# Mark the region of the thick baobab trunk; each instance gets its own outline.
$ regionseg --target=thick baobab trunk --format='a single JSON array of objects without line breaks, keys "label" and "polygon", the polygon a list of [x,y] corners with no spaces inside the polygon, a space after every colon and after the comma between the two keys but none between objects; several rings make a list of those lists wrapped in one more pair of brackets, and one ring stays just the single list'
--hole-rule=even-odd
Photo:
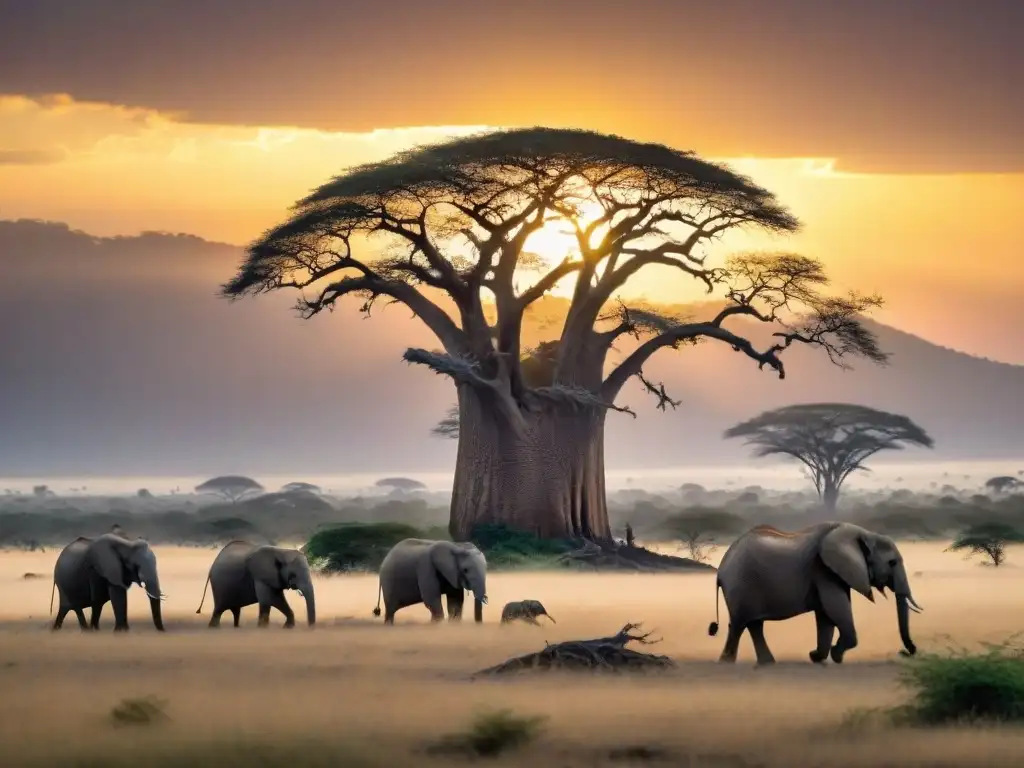
[{"label": "thick baobab trunk", "polygon": [[834,518],[836,513],[839,494],[839,488],[831,479],[825,479],[821,496],[822,502],[822,513],[824,517],[830,519]]},{"label": "thick baobab trunk", "polygon": [[605,412],[586,408],[575,409],[567,405],[551,405],[538,412],[526,414],[526,429],[517,435],[488,397],[465,385],[459,391],[460,433],[449,529],[455,540],[468,540],[475,524],[503,524],[534,533],[544,538],[584,537],[602,542],[611,538],[605,495],[603,440]]}]

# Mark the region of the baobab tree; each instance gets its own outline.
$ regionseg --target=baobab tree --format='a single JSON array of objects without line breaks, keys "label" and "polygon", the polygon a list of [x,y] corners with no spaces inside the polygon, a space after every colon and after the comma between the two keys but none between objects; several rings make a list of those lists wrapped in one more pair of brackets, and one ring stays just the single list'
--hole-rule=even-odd
[{"label": "baobab tree", "polygon": [[754,456],[761,457],[774,455],[791,457],[805,466],[822,502],[822,511],[830,517],[835,511],[841,487],[850,474],[856,471],[868,471],[864,463],[870,457],[883,450],[901,450],[907,443],[928,448],[933,447],[933,439],[908,417],[853,404],[833,403],[795,405],[768,411],[732,427],[725,432],[725,438],[744,438],[747,444],[755,447]]},{"label": "baobab tree", "polygon": [[[404,304],[435,334],[440,349],[406,349],[404,359],[450,378],[456,384],[459,438],[449,526],[454,539],[465,540],[477,523],[500,523],[546,536],[611,540],[604,484],[604,427],[608,410],[634,413],[615,402],[625,382],[636,376],[663,408],[675,404],[662,387],[644,378],[643,367],[654,353],[707,339],[726,344],[784,378],[783,353],[794,342],[824,347],[835,360],[851,354],[884,361],[873,336],[857,321],[860,314],[881,303],[877,296],[826,296],[827,278],[819,261],[790,253],[738,254],[712,266],[704,249],[727,232],[745,228],[775,233],[795,232],[799,221],[766,190],[728,169],[686,152],[588,131],[535,128],[492,132],[416,148],[338,175],[295,204],[291,218],[254,241],[234,278],[221,287],[229,299],[287,288],[303,291],[297,310],[306,318],[332,308],[345,296],[358,296],[367,314],[378,299]],[[615,301],[621,289],[644,268],[656,265],[671,268],[726,297],[726,306],[703,320],[685,319]],[[544,380],[529,382],[524,372],[532,355],[520,344],[525,313],[548,292],[564,283],[571,288],[571,301]],[[740,315],[776,326],[775,340],[761,349],[726,325]],[[565,254],[537,254],[533,244],[560,225],[572,243]],[[606,365],[612,344],[631,335],[640,343],[610,371]]]}]

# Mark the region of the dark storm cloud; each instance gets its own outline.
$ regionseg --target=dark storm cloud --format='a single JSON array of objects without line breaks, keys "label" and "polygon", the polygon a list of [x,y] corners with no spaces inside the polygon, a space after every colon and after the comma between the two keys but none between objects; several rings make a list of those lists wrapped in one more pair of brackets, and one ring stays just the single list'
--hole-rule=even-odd
[{"label": "dark storm cloud", "polygon": [[717,0],[713,3],[657,0],[519,0],[515,3],[329,0],[179,0],[172,3],[125,0],[0,0],[0,92],[40,94],[66,91],[78,98],[184,111],[195,120],[253,124],[287,124],[356,131],[404,125],[449,124],[574,124],[664,141],[714,155],[835,156],[844,168],[891,171],[1024,170],[1024,3],[1019,0]]}]

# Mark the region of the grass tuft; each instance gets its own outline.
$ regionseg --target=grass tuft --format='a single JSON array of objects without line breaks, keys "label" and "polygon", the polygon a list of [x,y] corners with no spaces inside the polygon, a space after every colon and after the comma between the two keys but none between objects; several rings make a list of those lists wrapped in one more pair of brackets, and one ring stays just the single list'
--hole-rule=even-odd
[{"label": "grass tuft", "polygon": [[168,702],[153,696],[138,698],[126,698],[112,708],[110,712],[110,719],[115,726],[138,725],[150,725],[170,719],[165,711]]},{"label": "grass tuft", "polygon": [[445,735],[442,739],[428,747],[427,752],[433,754],[460,754],[469,756],[493,757],[522,747],[534,741],[541,731],[547,716],[517,716],[511,710],[504,709],[495,711],[482,713],[475,718],[467,732]]}]

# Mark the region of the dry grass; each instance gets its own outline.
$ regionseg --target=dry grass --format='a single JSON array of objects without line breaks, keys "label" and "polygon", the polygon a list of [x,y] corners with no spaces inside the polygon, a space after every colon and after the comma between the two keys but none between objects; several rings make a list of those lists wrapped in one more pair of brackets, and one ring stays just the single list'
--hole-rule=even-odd
[{"label": "dry grass", "polygon": [[[570,766],[680,765],[701,766],[982,766],[1021,764],[1024,734],[1011,729],[893,730],[875,725],[845,726],[850,710],[899,704],[906,696],[896,683],[898,636],[893,605],[879,598],[875,605],[854,597],[861,644],[843,666],[813,667],[805,659],[815,639],[812,616],[770,625],[766,634],[780,665],[755,670],[749,640],[745,640],[736,667],[715,664],[724,637],[708,638],[706,626],[714,616],[714,575],[492,575],[489,585],[491,604],[484,625],[430,626],[424,609],[410,608],[398,614],[396,627],[385,628],[369,614],[376,601],[376,578],[360,576],[326,578],[318,583],[319,627],[284,631],[275,611],[270,629],[256,630],[254,608],[245,609],[242,629],[206,630],[210,602],[195,616],[212,550],[157,548],[166,602],[166,635],[153,631],[140,590],[130,592],[130,635],[114,636],[108,607],[100,634],[81,634],[72,615],[58,634],[45,631],[55,553],[0,553],[0,747],[4,765],[206,765],[374,766],[429,765],[463,765],[466,758],[427,749],[445,734],[465,730],[481,711],[506,709],[523,716],[548,716],[535,741],[490,761],[493,765]],[[940,649],[950,637],[962,646],[1001,640],[1020,629],[1024,611],[1024,568],[981,568],[941,551],[943,544],[906,544],[902,546],[924,614],[914,617],[913,632],[921,650]],[[466,682],[466,674],[554,641],[612,634],[628,621],[642,621],[666,640],[650,650],[672,655],[680,669],[636,679],[552,677]],[[498,626],[498,614],[505,601],[540,598],[559,621],[550,627]],[[115,727],[113,709],[155,696],[167,717],[128,727]],[[24,581],[26,571],[47,574],[46,578]],[[300,618],[302,600],[290,599]]]}]

